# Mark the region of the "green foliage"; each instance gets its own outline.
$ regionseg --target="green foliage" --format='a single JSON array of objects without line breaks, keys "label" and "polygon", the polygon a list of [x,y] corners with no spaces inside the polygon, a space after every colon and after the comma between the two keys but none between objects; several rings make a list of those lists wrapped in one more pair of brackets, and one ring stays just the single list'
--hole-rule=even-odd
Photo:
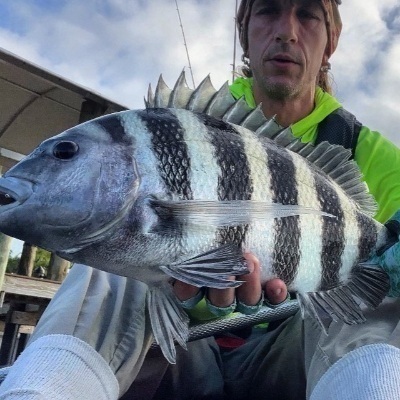
[{"label": "green foliage", "polygon": [[47,267],[49,264],[51,256],[51,253],[43,249],[39,248],[38,247],[36,254],[34,266],[36,267],[41,266],[47,268]]},{"label": "green foliage", "polygon": [[15,257],[12,253],[12,251],[10,251],[10,254],[7,265],[6,270],[7,273],[16,273],[17,271],[20,258],[20,255],[15,255]]},{"label": "green foliage", "polygon": [[[39,248],[37,248],[34,265],[34,270],[39,267],[43,267],[43,268],[47,269],[48,266],[50,261],[51,253],[43,249]],[[14,256],[10,250],[10,254],[7,266],[6,272],[9,273],[17,273],[19,263],[21,254],[16,255]]]}]

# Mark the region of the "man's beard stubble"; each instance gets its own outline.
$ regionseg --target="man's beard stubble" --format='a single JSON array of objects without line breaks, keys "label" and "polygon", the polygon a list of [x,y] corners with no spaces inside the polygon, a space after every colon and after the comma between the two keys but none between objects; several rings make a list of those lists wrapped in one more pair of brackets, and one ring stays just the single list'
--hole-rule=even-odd
[{"label": "man's beard stubble", "polygon": [[270,82],[266,76],[257,77],[257,74],[253,74],[254,78],[257,82],[258,87],[260,87],[264,95],[272,100],[283,102],[284,101],[296,98],[300,93],[300,89],[298,85],[291,84],[279,83]]}]

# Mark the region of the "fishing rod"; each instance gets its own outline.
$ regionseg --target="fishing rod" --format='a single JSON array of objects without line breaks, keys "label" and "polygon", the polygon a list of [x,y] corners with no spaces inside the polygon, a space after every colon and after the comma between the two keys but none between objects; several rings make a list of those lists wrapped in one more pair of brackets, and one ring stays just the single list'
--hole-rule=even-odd
[{"label": "fishing rod", "polygon": [[237,21],[238,1],[239,0],[236,0],[235,7],[234,27],[234,35],[233,54],[232,73],[232,83],[234,82],[236,73],[236,55],[237,35],[237,31],[236,27]]},{"label": "fishing rod", "polygon": [[188,48],[186,41],[183,24],[182,22],[178,4],[178,2],[179,1],[175,0],[176,7],[178,15],[180,25],[182,33],[184,44],[188,61],[189,68],[192,80],[193,86],[193,88],[196,88],[192,69],[189,53]]}]

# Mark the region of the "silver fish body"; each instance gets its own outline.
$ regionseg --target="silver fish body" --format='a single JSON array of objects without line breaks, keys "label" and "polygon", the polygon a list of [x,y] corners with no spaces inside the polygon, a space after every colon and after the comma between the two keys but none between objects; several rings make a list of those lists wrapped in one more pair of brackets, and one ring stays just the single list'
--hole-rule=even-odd
[{"label": "silver fish body", "polygon": [[[317,304],[350,323],[359,320],[357,305],[351,299],[352,294],[363,298],[363,278],[358,286],[353,284],[352,276],[359,276],[360,264],[391,243],[391,232],[372,218],[374,203],[368,195],[357,168],[346,150],[325,143],[317,147],[301,144],[282,131],[273,142],[262,133],[271,122],[262,120],[257,132],[202,113],[179,109],[149,108],[145,110],[127,111],[102,117],[75,127],[42,143],[35,151],[6,173],[0,180],[0,231],[52,251],[69,260],[143,281],[149,285],[148,303],[155,337],[169,361],[174,362],[175,352],[172,342],[175,338],[183,346],[187,338],[187,318],[175,300],[168,283],[172,277],[196,285],[222,288],[237,285],[226,277],[247,273],[240,254],[242,250],[249,249],[261,259],[263,281],[276,277],[282,278],[290,289],[298,292],[306,309],[309,305],[317,317]],[[387,284],[384,275],[363,269],[372,275],[371,304],[376,305],[384,297]],[[346,309],[338,311],[334,301],[350,302],[350,312]],[[327,291],[328,296],[318,295],[319,291]]]}]

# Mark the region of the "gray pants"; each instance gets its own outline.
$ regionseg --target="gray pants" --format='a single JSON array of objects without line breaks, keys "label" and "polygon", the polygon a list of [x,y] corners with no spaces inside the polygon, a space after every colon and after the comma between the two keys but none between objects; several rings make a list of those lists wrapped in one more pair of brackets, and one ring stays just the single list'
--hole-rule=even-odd
[{"label": "gray pants", "polygon": [[73,335],[85,341],[98,351],[109,364],[119,382],[123,399],[252,399],[306,399],[324,372],[336,361],[352,350],[364,345],[375,343],[387,343],[400,348],[400,300],[387,299],[377,310],[365,310],[367,322],[361,325],[351,326],[333,322],[327,335],[322,332],[313,319],[302,320],[299,314],[289,318],[274,330],[251,340],[237,349],[222,354],[212,337],[188,344],[188,352],[178,348],[177,365],[168,365],[158,350],[148,350],[152,340],[148,316],[145,311],[145,300],[146,286],[138,282],[83,266],[77,264],[72,270],[38,324],[31,340],[53,333]]}]

